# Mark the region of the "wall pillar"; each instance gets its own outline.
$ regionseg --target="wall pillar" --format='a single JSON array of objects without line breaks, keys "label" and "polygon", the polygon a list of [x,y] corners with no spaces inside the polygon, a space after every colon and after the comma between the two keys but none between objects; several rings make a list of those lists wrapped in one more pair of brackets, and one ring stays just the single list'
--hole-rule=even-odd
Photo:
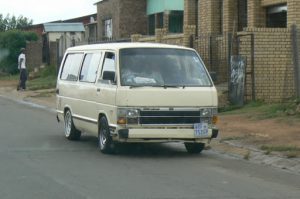
[{"label": "wall pillar", "polygon": [[260,27],[266,27],[266,10],[263,6],[262,8],[261,0],[248,0],[248,26],[249,28]]}]

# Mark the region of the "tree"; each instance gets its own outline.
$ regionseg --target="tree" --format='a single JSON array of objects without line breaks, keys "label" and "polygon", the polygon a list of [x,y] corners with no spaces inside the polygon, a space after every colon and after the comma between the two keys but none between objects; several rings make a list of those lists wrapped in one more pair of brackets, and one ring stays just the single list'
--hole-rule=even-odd
[{"label": "tree", "polygon": [[1,13],[0,16],[0,32],[2,32],[12,30],[20,30],[31,25],[32,25],[33,22],[34,21],[26,17],[23,17],[22,15],[17,18],[13,15],[11,18],[9,14],[4,18],[4,17]]},{"label": "tree", "polygon": [[26,47],[26,42],[31,41],[37,41],[38,37],[36,33],[30,32],[25,32],[17,30],[8,30],[10,31],[0,32],[0,53],[3,52],[2,54],[6,56],[0,56],[0,72],[8,73],[12,74],[17,72],[18,71],[17,64],[17,59],[20,52],[20,48],[25,47]]}]

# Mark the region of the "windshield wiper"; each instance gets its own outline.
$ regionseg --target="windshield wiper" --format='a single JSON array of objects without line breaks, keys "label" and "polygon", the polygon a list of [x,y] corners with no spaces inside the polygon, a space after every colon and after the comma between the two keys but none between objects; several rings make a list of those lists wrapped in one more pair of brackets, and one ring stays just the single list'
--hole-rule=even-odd
[{"label": "windshield wiper", "polygon": [[161,87],[168,88],[181,88],[182,86],[183,89],[187,86],[183,85],[172,85],[164,84],[166,85],[162,85]]}]

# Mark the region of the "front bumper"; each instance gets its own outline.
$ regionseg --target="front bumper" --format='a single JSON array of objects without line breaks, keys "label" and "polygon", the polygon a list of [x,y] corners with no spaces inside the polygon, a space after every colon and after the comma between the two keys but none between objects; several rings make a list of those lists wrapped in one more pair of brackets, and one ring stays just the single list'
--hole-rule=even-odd
[{"label": "front bumper", "polygon": [[218,129],[214,128],[208,130],[208,135],[206,136],[200,137],[196,137],[194,133],[194,129],[172,128],[147,128],[149,129],[141,128],[135,128],[130,129],[122,129],[118,130],[118,141],[135,142],[151,141],[156,142],[174,141],[195,142],[203,142],[203,140],[211,140],[212,138],[216,138],[218,135]]}]

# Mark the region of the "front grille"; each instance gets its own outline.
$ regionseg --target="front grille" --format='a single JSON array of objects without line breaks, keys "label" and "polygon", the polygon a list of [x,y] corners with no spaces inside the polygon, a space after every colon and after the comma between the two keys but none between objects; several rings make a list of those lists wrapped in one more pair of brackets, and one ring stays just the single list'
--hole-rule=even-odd
[{"label": "front grille", "polygon": [[200,117],[200,111],[146,111],[142,110],[144,111],[140,111],[140,116],[139,123],[143,125],[143,124],[150,125],[161,125],[163,124],[170,125],[191,124],[203,122],[207,122],[209,123],[210,118],[206,118]]}]

